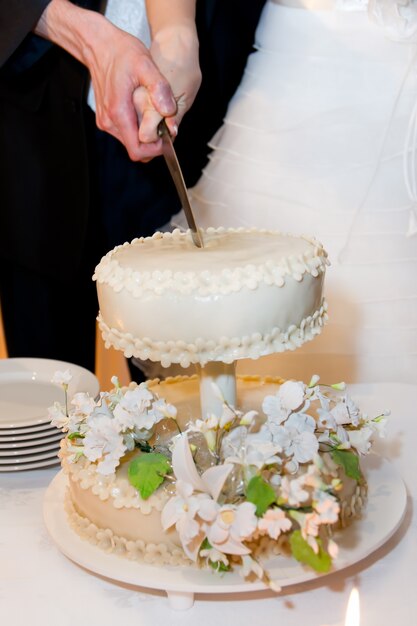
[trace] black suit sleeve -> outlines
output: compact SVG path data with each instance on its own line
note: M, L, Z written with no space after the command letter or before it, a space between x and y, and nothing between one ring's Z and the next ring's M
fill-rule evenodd
M19 46L28 33L32 31L50 0L0 0L0 66L4 64L7 60Z

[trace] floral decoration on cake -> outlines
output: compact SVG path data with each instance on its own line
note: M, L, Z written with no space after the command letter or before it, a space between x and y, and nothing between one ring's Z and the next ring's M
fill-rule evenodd
M283 382L276 394L264 397L261 411L242 412L226 403L217 387L216 392L224 403L221 416L212 414L190 421L182 431L177 420L177 408L159 397L144 383L121 388L116 377L111 378L115 388L93 399L86 393L76 393L68 407L67 388L72 375L68 371L55 373L54 381L63 385L66 404L55 403L49 410L52 424L67 433L66 460L76 464L82 457L94 465L99 476L113 475L120 463L127 462L129 480L144 501L160 488L166 488L169 496L161 512L161 520L164 531L176 527L185 555L193 562L224 573L237 567L244 578L260 578L272 588L277 588L263 565L261 546L285 546L295 559L319 572L328 572L338 551L332 533L341 521L341 496L347 480L365 486L359 462L360 456L369 454L375 433L383 437L388 411L370 419L347 394L344 383L320 386L318 376L313 376L309 384L296 381ZM135 450L140 452L129 460Z

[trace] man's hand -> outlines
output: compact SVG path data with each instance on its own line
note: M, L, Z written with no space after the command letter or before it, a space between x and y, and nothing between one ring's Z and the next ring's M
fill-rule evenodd
M160 142L140 141L138 117L133 100L133 94L138 87L146 89L149 107L156 111L159 118L176 116L177 104L168 81L155 65L148 50L138 39L119 29L98 13L82 9L65 0L51 0L36 27L36 33L51 40L65 49L76 58L87 66L90 72L96 101L97 115L97 125L120 140L125 146L132 160L148 160L161 152Z

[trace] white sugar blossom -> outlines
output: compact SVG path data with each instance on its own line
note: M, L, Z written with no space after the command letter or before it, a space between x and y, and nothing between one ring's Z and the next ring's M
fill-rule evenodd
M216 446L216 433L219 427L219 418L213 414L209 414L205 419L197 419L194 423L190 423L188 429L189 432L199 432L203 434L206 440L209 450L214 451Z
M326 429L333 431L337 431L337 423L335 419L330 410L326 409L319 408L317 411L318 417L318 427Z
M350 430L347 432L349 440L351 446L357 450L359 454L367 455L369 451L371 446L371 438L373 434L373 430L370 426L357 430Z
M72 379L72 375L70 370L66 369L65 371L59 371L59 370L55 372L51 380L52 383L61 385L65 386L69 386L68 385Z
M268 465L281 464L281 460L278 454L282 450L280 446L271 442L259 440L251 440L247 439L246 444L235 449L234 455L226 457L225 461L229 463L235 463L247 467L253 466L261 469Z
M316 538L319 534L320 518L316 513L312 513L302 514L299 519L303 520L300 525L301 529L301 533L303 537L317 555L319 548Z
M222 413L219 419L219 427L228 430L234 420L237 416L237 412L234 411L228 404L224 403L222 409Z
M340 506L337 500L330 494L320 491L318 492L316 492L313 506L319 517L320 523L333 524L337 522L340 511Z
M312 461L318 451L319 443L316 437L313 433L306 431L300 432L295 428L288 428L285 426L278 426L272 425L271 432L274 443L276 443L283 449L284 453L287 457L291 457L298 463L304 463Z
M266 396L263 402L262 408L265 414L270 421L280 424L287 419L290 413L300 408L305 402L305 386L302 382L287 381L281 385L276 395L272 396Z
M149 410L153 396L151 392L144 386L138 386L136 389L127 391L120 401L114 409L114 416L118 423L120 428L124 429L133 428L139 430L149 430L159 421L164 417L160 411L151 411Z
M282 406L286 409L293 411L299 408L303 404L304 400L305 385L300 382L290 381L286 381L281 385L279 390L278 395L281 401Z
M257 519L255 514L256 506L250 502L244 502L238 505L224 505L218 510L216 518L210 525L207 530L207 537L211 545L215 548L226 553L231 554L241 555L250 553L250 550L242 542L252 536L257 527Z
M155 423L157 423L164 418L171 419L176 419L177 415L177 410L175 406L166 402L164 399L158 399L152 403L152 412L155 417Z
M202 542L206 535L204 522L208 522L215 519L219 505L207 494L199 493L194 495L194 490L192 485L183 481L178 480L176 484L176 495L169 500L164 507L161 514L161 521L163 529L166 530L175 524L176 529L180 537L184 550L191 560L195 561Z
M191 432L200 432L203 434L209 431L213 430L217 430L219 426L219 419L215 414L210 414L204 419L198 419L194 422L189 424L188 430Z
M64 432L68 432L69 417L65 413L63 408L60 403L56 402L52 406L48 408L48 415L51 421L51 425L63 431Z
M332 408L330 412L333 417L338 425L351 424L355 426L359 425L360 413L359 409L356 405L347 395L343 401L339 402Z
M287 411L283 410L280 400L277 395L273 396L266 396L262 404L262 409L269 421L279 424L283 422L287 419L288 415Z
M242 567L240 573L243 578L247 578L249 576L253 573L257 578L259 578L261 581L264 575L264 571L260 564L254 559L248 555L242 555Z
M298 506L302 503L307 501L309 497L309 493L304 488L304 481L302 476L297 478L291 478L284 476L281 482L281 491L280 495L286 503L287 502L290 506Z
M212 547L200 550L200 556L210 562L214 564L218 563L222 563L225 567L229 567L229 561L226 555L218 550Z
M123 437L120 433L119 426L115 420L106 416L90 417L88 421L88 429L83 440L84 450L84 455L92 462L98 461L97 470L99 474L108 475L114 472L119 463L120 459L126 451L126 447L123 441Z
M93 413L97 406L95 400L89 396L89 394L82 392L78 392L72 397L71 404L74 408L74 412L78 415L85 417L87 417Z
M251 425L256 417L258 416L258 412L253 410L251 411L246 412L248 413L243 414L239 422L240 425L247 426L251 426Z
M258 522L258 527L260 531L267 534L272 538L276 540L282 532L285 532L291 529L292 523L283 510L278 508L268 509L263 516Z
M286 428L290 428L296 429L299 433L306 432L314 433L316 427L316 423L315 419L311 416L305 413L292 413L289 417L285 423Z

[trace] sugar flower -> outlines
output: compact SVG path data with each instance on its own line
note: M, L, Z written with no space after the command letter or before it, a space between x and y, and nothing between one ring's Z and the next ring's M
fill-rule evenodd
M266 396L262 405L262 409L269 420L279 424L286 420L290 413L300 408L305 401L304 394L305 386L301 383L293 381L287 381L281 385L276 395L272 396Z
M59 370L55 372L51 380L52 383L62 385L68 386L68 385L72 379L71 371L68 369L64 370L66 371L59 371Z
M338 502L335 497L330 494L323 491L316 491L315 498L313 503L314 509L319 517L320 523L333 524L337 522L340 510L340 506Z
M83 441L83 454L92 462L99 461L97 465L97 472L101 474L106 475L113 473L126 449L125 445L116 420L106 416L100 416L98 417L90 417L88 421L88 428Z
M160 411L149 411L153 395L146 387L141 385L132 390L128 390L114 409L114 416L118 423L120 428L126 429L129 428L134 428L138 430L149 430L159 421L164 417Z
M217 514L218 505L212 500L208 494L194 494L194 490L192 485L183 481L178 480L176 484L176 495L169 500L164 507L161 514L161 521L163 529L166 530L175 524L177 530L179 534L184 550L191 560L196 561L199 549L206 535L203 522L213 520Z
M62 406L58 402L54 402L53 406L48 408L48 415L51 421L51 425L63 431L64 432L68 432L69 417L65 413Z
M284 476L281 482L281 490L280 494L281 498L291 506L298 506L302 503L308 500L310 494L304 488L304 481L302 476L297 478L291 478Z
M260 531L268 535L273 539L276 540L282 532L285 532L291 529L292 523L283 510L278 508L268 509L263 516L258 522L258 527Z
M257 527L257 519L255 514L256 508L254 504L250 502L244 502L238 505L224 505L218 510L216 518L210 525L207 530L207 537L211 545L219 550L230 554L241 555L250 553L250 549L242 543L245 539L249 539L253 534Z
M367 455L369 451L371 446L371 442L370 440L373 434L373 429L369 426L361 429L355 430L349 430L347 433L349 440L351 446L355 448L359 454Z

